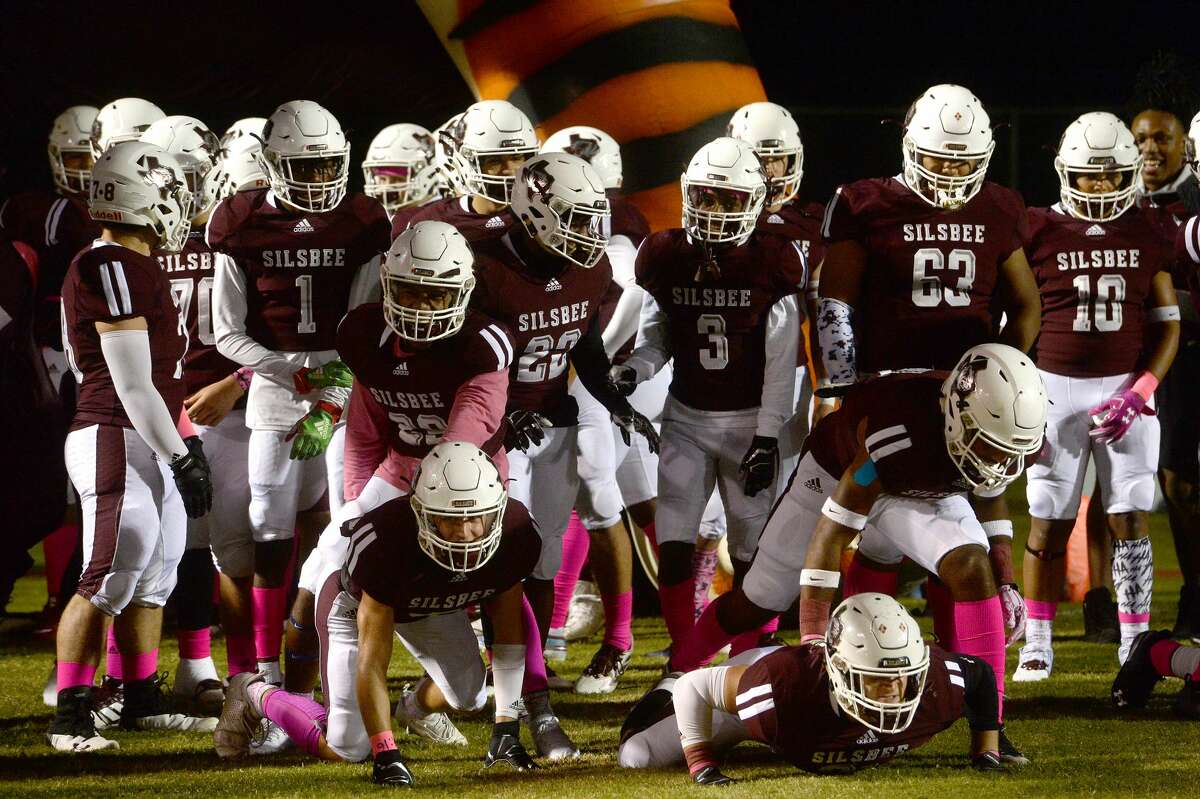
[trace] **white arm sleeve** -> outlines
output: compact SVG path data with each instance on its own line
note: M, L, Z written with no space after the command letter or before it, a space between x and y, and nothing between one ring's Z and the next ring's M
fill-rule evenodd
M611 360L624 344L637 333L638 322L644 291L637 285L635 277L635 263L637 251L628 237L623 235L616 235L610 239L606 250L613 272L613 280L624 289L612 318L602 334L606 353Z
M170 464L175 458L187 455L188 451L163 400L152 381L152 363L148 332L144 330L118 330L100 334L102 353L123 408L135 430L164 463Z
M254 341L246 332L245 319L247 311L247 292L244 275L230 256L214 252L213 326L217 349L221 354L239 364L252 369L254 373L290 390L295 390L292 375L298 367L277 353Z
M642 382L654 376L671 358L668 340L667 317L649 292L644 292L637 338L634 352L625 365L632 367L638 375L638 381Z
M713 708L722 709L725 680L730 667L701 668L685 674L676 681L673 690L673 699L676 722L684 749L699 744L711 742L713 725Z
M353 310L363 304L381 300L380 265L382 256L377 255L360 266L356 274L350 290L348 311Z
M756 435L777 438L784 422L791 417L794 411L794 398L800 330L800 315L796 295L792 294L781 299L771 308L767 323L765 343L765 362L760 407L758 412Z
M854 383L857 378L857 370L854 334L851 323L853 309L848 304L836 299L821 297L817 303L817 319L813 321L817 326L822 361L828 379L835 384Z
M519 718L522 686L526 653L526 644L498 644L492 646L492 667L494 686L495 714L497 718L501 716L514 720Z

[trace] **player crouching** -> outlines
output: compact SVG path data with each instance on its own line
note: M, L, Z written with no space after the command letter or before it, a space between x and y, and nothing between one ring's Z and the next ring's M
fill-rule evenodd
M733 781L719 770L718 757L742 740L757 740L800 769L815 773L847 773L874 766L921 746L965 716L971 727L971 763L984 771L1000 770L998 699L992 668L983 660L947 652L923 642L917 623L897 601L881 593L864 593L845 599L834 613L824 640L796 647L773 647L747 651L720 667L701 669L664 680L635 706L623 728L618 756L621 767L638 768L687 764L695 783L722 786Z
M498 470L483 451L465 442L440 443L423 459L410 496L393 499L344 526L351 543L344 565L328 572L316 601L325 706L266 684L258 674L239 674L231 681L225 706L213 738L221 757L248 755L250 740L264 715L285 730L297 747L324 760L358 762L373 757L375 783L406 786L414 781L393 740L387 682L393 629L429 676L414 691L425 712L478 711L487 701L485 671L465 607L482 601L495 630L492 658L496 705L494 730L484 762L486 768L503 761L521 772L537 767L519 741L518 717L525 658L522 579L532 572L542 548L536 528L523 504L509 500Z

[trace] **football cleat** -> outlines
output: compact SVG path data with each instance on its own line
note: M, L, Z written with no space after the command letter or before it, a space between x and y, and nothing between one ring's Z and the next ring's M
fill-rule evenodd
M529 715L524 719L529 727L538 754L553 761L580 757L580 751L562 728L558 718L554 715L549 702L548 691L530 693L523 698Z
M593 584L586 584L592 587L592 593L579 590L579 586L585 586L584 580L577 585L577 592L573 595L569 608L568 617L564 627L565 631L564 638L569 642L589 638L604 626L605 620L603 607L601 599Z
M185 690L181 691L179 682L175 684L173 694L177 703L188 708L198 716L213 717L219 716L224 704L224 689L220 680L210 679L200 680L190 691Z
M372 780L375 784L393 787L412 787L414 783L414 778L398 752L394 750L380 753L373 758Z
M114 729L119 726L123 710L124 698L123 684L119 681L109 677L105 677L98 688L93 692L91 711L94 726L96 730Z
M1118 643L1120 636L1116 605L1106 587L1099 587L1089 590L1084 598L1083 606L1085 627L1084 640L1093 643Z
M712 786L727 786L732 784L733 780L721 772L717 766L710 765L703 768L693 775L693 780L696 784Z
M165 693L165 674L124 685L126 697L121 714L120 725L122 729L143 731L156 730L211 733L217 728L217 719L212 717L197 717L176 711L171 700Z
M1162 679L1151 661L1150 651L1155 643L1171 638L1170 632L1165 630L1141 632L1132 642L1129 654L1114 680L1111 689L1112 702L1117 707L1123 709L1137 709L1145 706L1155 685Z
M1024 766L1029 764L1029 760L1012 742L1007 735L1005 728L1002 725L999 731L999 758L1001 762L1017 766Z
M256 756L267 756L277 754L291 748L293 743L288 735L281 727L265 717L260 723L259 730L249 746L249 754Z
M249 697L248 687L254 683L263 681L262 676L254 672L242 672L230 678L223 709L214 732L214 744L217 754L223 758L238 758L249 754L251 741L256 735L262 716Z
M408 733L417 735L438 744L461 746L466 746L468 741L452 722L446 713L438 712L430 713L422 717L411 716L406 710L406 701L413 692L406 684L394 711L394 717L398 725Z
M971 759L971 765L975 770L985 772L1004 771L1005 769L998 752L987 751L974 755Z
M1053 649L1043 648L1026 645L1020 649L1019 662L1013 674L1013 682L1035 682L1047 680L1051 674L1053 663Z
M1180 717L1193 720L1200 720L1200 682L1190 677L1185 679L1183 687L1173 703L1173 711Z
M606 694L613 692L630 661L634 649L622 650L605 642L597 651L589 664L574 685L576 693L585 695Z
M519 740L519 728L514 721L495 725L484 761L483 769L487 769L499 763L504 763L521 772L534 770L540 768L532 759ZM518 734L512 733L515 728Z
M56 714L46 734L47 743L56 751L74 753L100 751L107 749L119 749L119 743L100 736L94 728L91 713L91 704L93 689L89 686L81 686L63 691L61 696L56 697Z
M89 736L51 733L46 733L46 739L51 748L59 752L78 753L120 749L119 743L114 740L104 738L94 732Z

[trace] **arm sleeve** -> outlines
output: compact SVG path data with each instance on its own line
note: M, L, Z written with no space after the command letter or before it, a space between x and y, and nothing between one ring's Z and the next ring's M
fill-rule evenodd
M189 452L164 401L152 382L152 361L148 332L143 330L119 330L100 334L102 353L121 403L135 430L152 450L167 464Z
M496 434L502 423L507 400L509 373L507 369L477 375L461 385L456 393L442 440L447 441L465 441L481 447Z
M381 297L380 270L381 256L377 255L360 266L352 283L349 296L348 311L352 310L365 303L379 301Z
M993 670L988 663L980 659L960 654L948 655L946 662L953 683L955 675L954 663L961 671L961 676L964 683L964 715L973 731L988 731L1000 729L998 696Z
M606 250L612 267L614 281L624 289L612 317L603 334L605 350L611 360L625 343L637 333L638 320L644 291L636 283L635 264L637 250L630 239L624 235L617 234L612 237Z
M666 315L661 309L651 293L645 292L642 304L635 350L625 364L633 368L637 374L639 382L645 381L656 374L671 358L668 340L668 323Z
M386 456L390 438L389 419L385 409L376 402L362 385L356 382L350 396L347 424L343 474L343 487L347 501L357 498L358 494Z
M611 390L608 384L607 379L611 364L605 352L598 317L594 316L586 334L570 352L571 363L575 367L578 378L593 396L598 401L611 413L624 416L630 413L631 407L626 399Z
M821 358L827 378L834 383L853 383L857 378L856 352L853 328L851 323L853 308L840 300L822 297L817 300L817 317L814 321L817 327Z
M721 708L726 675L730 668L722 666L698 669L684 675L677 680L673 688L673 701L677 726L679 731L682 745L685 749L698 744L710 743L712 738L712 714L714 708Z
M253 340L246 332L245 320L247 312L247 292L244 275L230 256L214 252L214 289L213 326L217 349L223 355L233 361L251 369L256 374L294 391L293 375L297 367L281 356Z
M764 375L760 406L758 413L756 435L768 437L778 437L782 425L793 414L797 356L800 333L800 315L795 294L788 294L772 306L767 322L765 349Z

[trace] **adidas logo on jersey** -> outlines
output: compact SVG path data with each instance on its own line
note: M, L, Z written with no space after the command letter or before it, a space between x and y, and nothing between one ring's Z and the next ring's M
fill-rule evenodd
M400 362L393 370L393 376L409 376L409 368L407 362Z
M1107 234L1105 230L1100 224L1094 224L1085 231L1085 235L1089 237L1103 236Z
M784 224L785 220L777 214L773 213L769 215L766 221L770 224Z
M879 739L873 730L868 730L866 733L858 738L855 743L859 745L865 745L879 742Z
M561 283L557 279L552 277L549 281L545 286L545 291L549 292L561 290L563 287Z
M305 218L299 221L293 228L293 233L304 233L313 232L314 228L308 220Z
M498 216L494 216L489 218L484 227L487 229L503 228L505 225L504 219Z
M823 493L819 478L815 477L804 482L804 486L817 493Z

